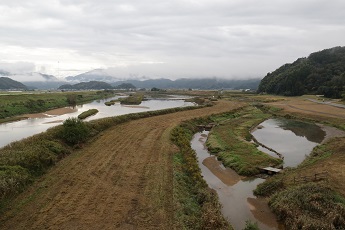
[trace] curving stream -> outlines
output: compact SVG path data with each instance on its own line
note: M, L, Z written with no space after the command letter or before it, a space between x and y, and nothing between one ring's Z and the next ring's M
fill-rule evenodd
M252 192L258 184L262 183L265 179L257 178L248 178L240 177L237 173L230 169L223 166L215 157L210 155L205 145L209 131L204 131L195 134L191 142L191 147L196 151L199 165L203 176L208 185L218 193L219 200L222 205L222 212L236 230L243 229L247 220L258 223L259 228L263 230L284 229L277 221L275 216L270 210L265 199L255 197ZM269 119L261 123L252 133L255 138L261 143L275 150L284 156L284 167L294 167L301 163L314 147L323 141L327 135L327 128L316 125L292 120L282 119ZM260 146L259 149L275 157L279 157L276 154Z

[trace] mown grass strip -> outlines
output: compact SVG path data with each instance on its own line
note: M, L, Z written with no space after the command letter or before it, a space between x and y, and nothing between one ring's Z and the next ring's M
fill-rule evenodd
M48 131L12 143L0 149L0 213L8 201L24 190L30 184L34 181L60 160L73 152L75 148L81 148L83 144L95 137L101 132L115 125L142 118L161 115L181 111L196 109L201 107L192 106L190 107L184 107L130 114L105 118L88 122L80 122L83 128L82 130L77 127L69 127L68 135L63 135L66 133L63 125L56 126L47 130ZM77 132L81 131L85 134L85 127L87 130L87 136L82 135L83 138L80 142L78 135L69 132ZM76 138L72 143L70 139L71 135Z

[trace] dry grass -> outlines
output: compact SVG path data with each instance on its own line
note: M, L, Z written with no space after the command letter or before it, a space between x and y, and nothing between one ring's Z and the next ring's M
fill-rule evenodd
M227 111L241 106L241 104L223 101L219 101L215 106L136 120L114 126L103 132L95 139L81 150L77 150L70 156L61 161L37 182L13 201L6 212L1 216L1 229L135 229L171 229L174 221L173 196L173 172L172 163L174 154L178 151L170 141L170 130L182 121L190 119Z

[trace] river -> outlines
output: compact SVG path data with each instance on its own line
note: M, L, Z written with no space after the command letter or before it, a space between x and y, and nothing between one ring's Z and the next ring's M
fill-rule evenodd
M179 107L192 106L195 104L174 98L170 100L166 99L155 100L155 99L144 101L139 106L128 106L117 103L111 106L106 106L104 102L120 98L119 96L102 100L96 100L90 103L86 103L75 107L75 111L71 113L61 115L38 118L32 118L9 123L0 124L0 148L14 141L17 141L22 139L45 131L49 128L61 124L66 119L70 117L77 117L81 113L90 109L96 109L100 111L95 115L84 119L87 121L106 117L122 115L132 113L165 109Z
M195 134L191 142L191 147L196 151L200 168L203 176L208 185L218 193L219 200L222 205L222 212L232 225L235 230L239 230L244 228L247 221L257 222L260 229L265 230L280 229L284 229L282 225L278 223L275 216L270 210L265 199L261 198L257 198L253 195L253 191L258 184L262 183L265 179L257 178L248 178L240 177L237 173L230 169L223 166L215 157L210 155L205 145L209 131L204 131ZM323 128L317 125L292 120L282 119L269 119L260 124L252 133L257 140L267 146L281 153L284 157L284 166L294 167L301 163L314 147L323 141L327 135ZM262 150L277 157L275 153L269 151L261 147Z

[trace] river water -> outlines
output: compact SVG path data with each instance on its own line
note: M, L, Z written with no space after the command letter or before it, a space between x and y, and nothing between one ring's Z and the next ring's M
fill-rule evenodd
M254 130L252 134L259 142L273 149L284 156L284 167L295 167L303 161L307 155L309 155L313 148L322 142L326 136L326 132L320 127L314 124L312 124L294 120L280 118L278 119L269 119L263 122L258 126L259 128ZM260 147L259 149L277 158L277 155L268 150L264 148Z
M247 220L257 223L260 229L265 230L280 229L284 229L282 225L278 223L275 216L270 210L266 201L262 198L256 198L252 192L258 184L262 183L265 179L257 178L244 178L239 176L232 170L224 167L215 157L210 155L205 145L209 131L203 131L203 132L195 134L191 142L191 147L196 151L200 168L203 176L208 185L218 193L219 200L222 205L222 213L229 221L236 230L243 229ZM284 119L269 119L260 124L258 129L254 130L252 134L261 143L281 153L284 157L284 166L294 167L301 163L312 150L317 145L325 138L326 133L317 125L302 122ZM267 149L261 148L264 151L277 157L275 153L268 151Z
M45 131L49 128L61 124L66 119L70 117L77 117L81 113L90 109L98 109L99 111L96 115L89 117L85 119L87 121L106 117L122 115L131 113L135 113L147 111L158 110L178 107L193 106L194 104L190 102L186 102L183 100L171 100L167 99L163 100L150 100L144 101L138 106L128 106L117 104L110 106L106 106L104 103L111 100L117 99L120 97L115 97L102 100L98 100L88 103L81 105L76 106L76 111L72 113L65 114L57 116L51 116L43 118L35 118L18 121L4 124L0 124L0 148L10 143Z

